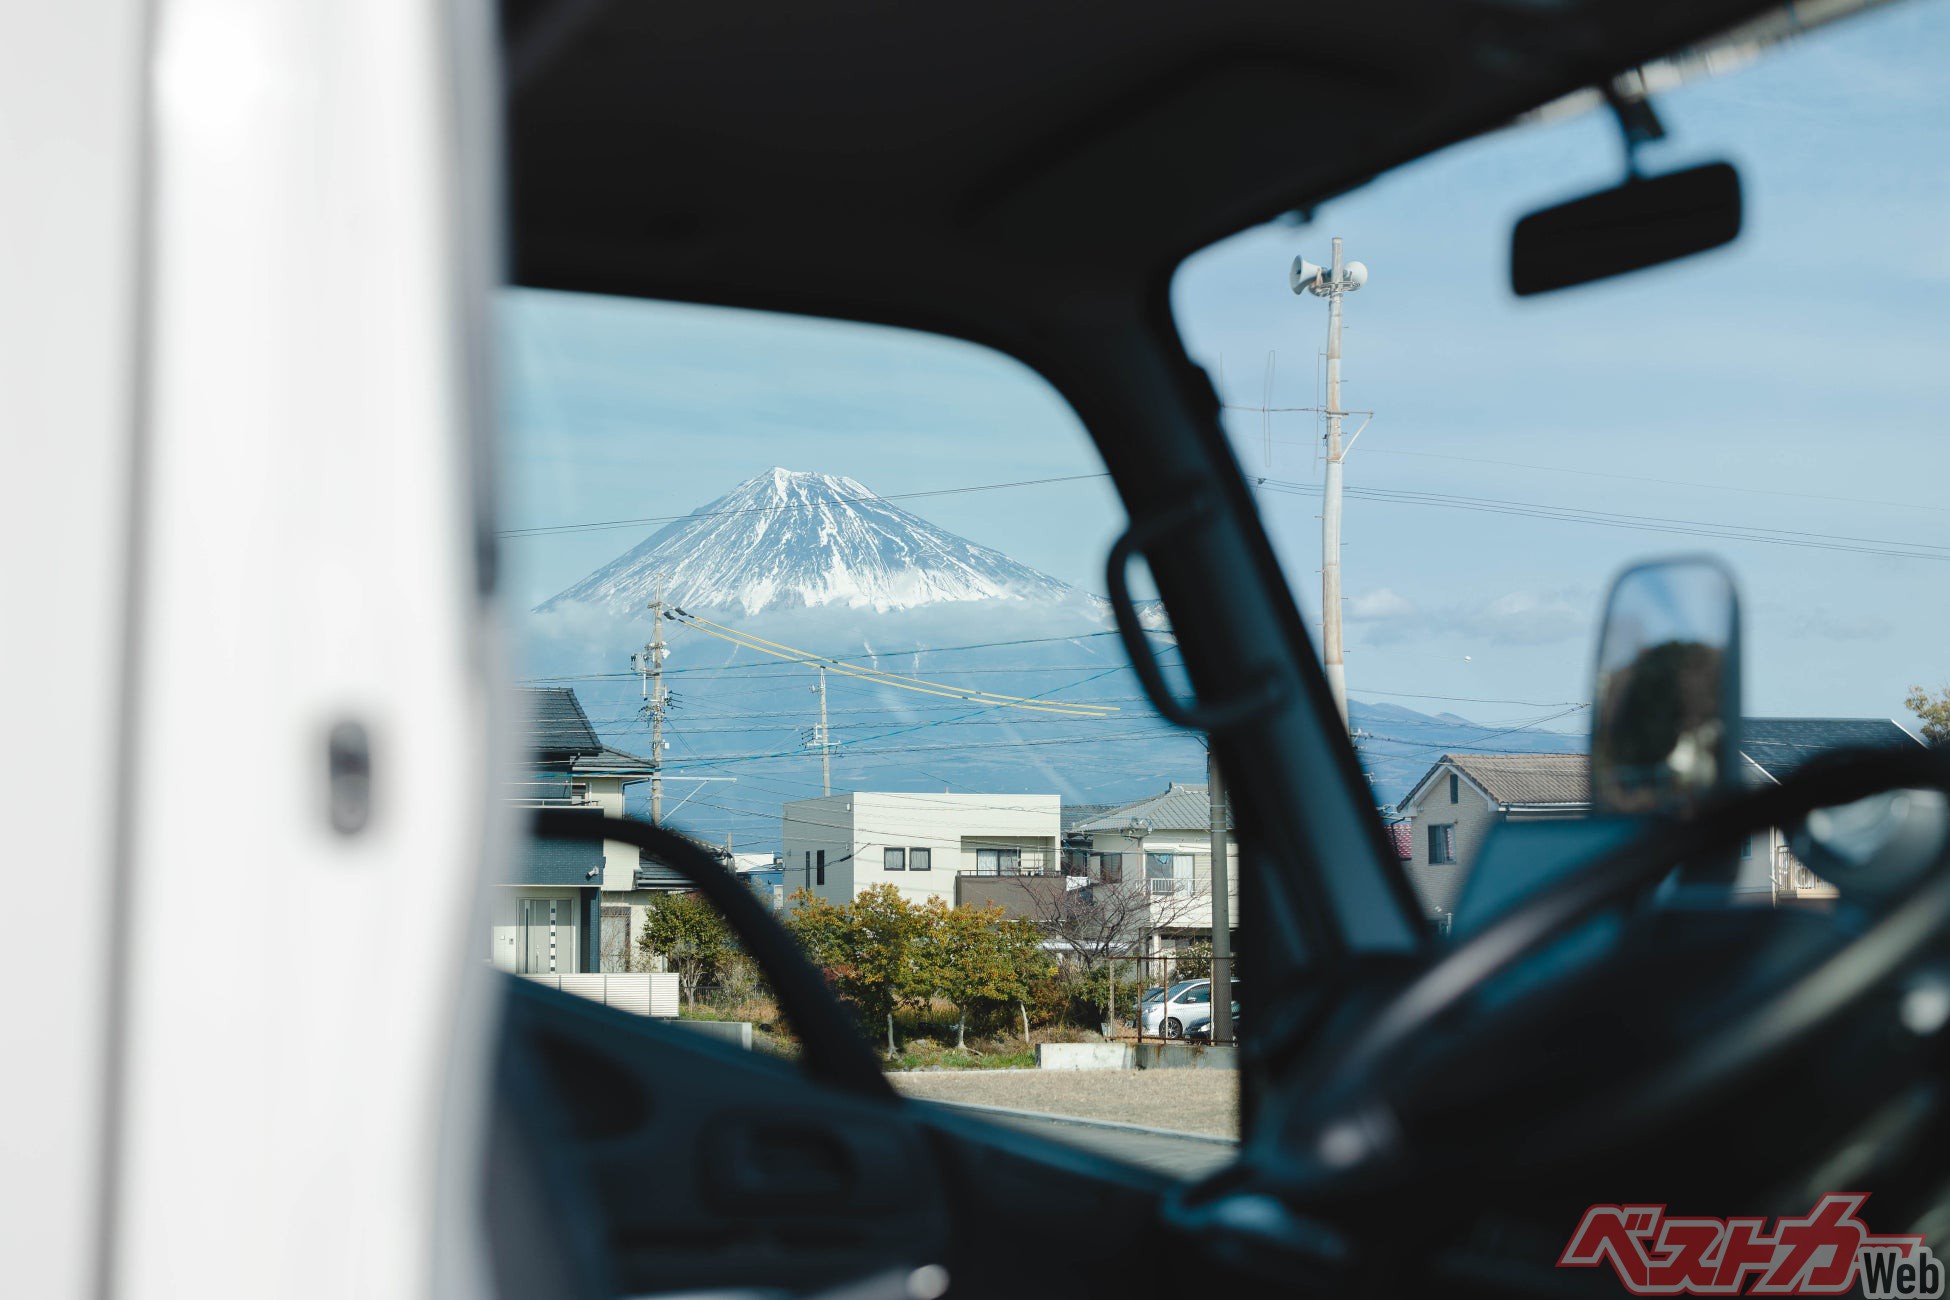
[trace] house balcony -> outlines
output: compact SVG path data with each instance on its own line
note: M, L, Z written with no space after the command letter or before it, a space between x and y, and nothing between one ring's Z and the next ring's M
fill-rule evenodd
M594 802L587 782L566 780L535 779L506 782L507 796L510 802L521 807L572 807L589 806Z

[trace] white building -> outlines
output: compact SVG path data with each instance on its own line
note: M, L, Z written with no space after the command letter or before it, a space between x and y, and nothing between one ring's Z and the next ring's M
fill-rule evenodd
M1107 811L1079 823L1073 830L1090 838L1089 876L1094 879L1135 884L1141 879L1152 898L1153 923L1148 937L1154 950L1164 950L1211 937L1212 890L1209 786L1173 782L1161 793ZM1233 930L1239 926L1238 841L1229 835L1227 843L1228 915Z
M882 884L894 884L908 901L918 903L937 896L954 903L956 877L961 873L1000 875L1057 873L1061 802L1056 794L973 794L854 792L786 803L783 812L783 889L788 898L802 888L835 904L850 903L863 889Z

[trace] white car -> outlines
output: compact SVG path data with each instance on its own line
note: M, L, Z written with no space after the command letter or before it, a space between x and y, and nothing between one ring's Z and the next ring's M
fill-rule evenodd
M1164 991L1163 996L1150 998L1141 1003L1141 1034L1176 1039L1182 1037L1186 1026L1195 1020L1210 1017L1211 981L1207 979L1179 981ZM1238 1011L1238 983L1235 979L1232 983L1234 1012Z

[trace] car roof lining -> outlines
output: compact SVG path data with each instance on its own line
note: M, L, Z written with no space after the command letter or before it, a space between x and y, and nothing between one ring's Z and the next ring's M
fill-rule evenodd
M1231 232L1347 190L1394 166L1508 121L1525 111L1767 9L1753 0L1486 0L1463 4L1378 0L1358 8L1258 0L1131 0L1115 9L996 0L976 10L857 0L811 8L775 0L736 8L583 1L506 0L504 30L523 62L507 101L514 280L517 284L778 307L908 324L911 311L980 323L1001 265L1010 298L1054 281L1152 293L1185 255Z

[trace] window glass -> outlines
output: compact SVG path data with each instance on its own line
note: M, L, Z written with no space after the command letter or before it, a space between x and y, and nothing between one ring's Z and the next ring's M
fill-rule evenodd
M756 882L778 865L772 893L789 928L806 935L816 904L845 916L848 949L819 948L821 964L873 1043L895 1038L888 1069L915 1095L998 1103L991 1065L1034 1066L1038 1049L1135 1036L1139 996L1177 969L1158 957L1211 934L1211 899L1167 871L1165 895L1123 881L1117 864L1147 847L1143 807L1166 796L1191 824L1154 830L1202 833L1209 820L1202 739L1161 722L1142 698L1103 596L1103 558L1127 519L1078 417L1047 383L1016 361L962 341L876 326L709 307L514 290L503 299L505 587L536 764L515 802L586 802L672 827ZM650 924L684 885L672 872L642 879L614 846L607 862L557 863L565 894L599 898L605 938L576 967L632 977L696 966L673 925ZM737 961L700 973L688 1015L754 1020L757 1040L791 1052L797 1045ZM1137 1096L1083 1076L1034 1106L1147 1123ZM1204 1078L1193 1124L1227 1132L1235 1114L1233 1082ZM893 1006L852 976L884 958L933 974L902 979ZM1056 869L1064 853L1099 863L1099 878L1072 892ZM1167 621L1152 611L1153 650L1169 669L1179 658ZM963 951L976 982L929 962ZM519 961L519 925L510 902L503 948ZM1249 952L1240 904L1233 901L1234 950ZM525 876L547 864L538 844L515 869Z
M1582 818L1595 628L1607 583L1628 563L1702 549L1728 562L1742 590L1747 759L1774 778L1801 755L1835 743L1837 718L1907 743L1891 718L1918 731L1905 698L1940 699L1950 602L1926 598L1946 575L1942 356L1949 350L1950 80L1942 77L1950 4L1935 0L1875 7L1766 48L1691 66L1653 101L1667 136L1638 152L1647 173L1728 158L1742 174L1745 229L1732 245L1664 267L1521 301L1509 291L1510 229L1523 214L1621 181L1619 130L1609 113L1568 105L1409 164L1289 219L1241 232L1190 257L1170 292L1178 332L1219 389L1226 429L1317 647L1322 631L1331 298L1293 288L1294 260L1362 262L1366 281L1339 296L1340 606L1350 732L1383 819L1401 823L1424 852L1406 866L1429 916L1440 918L1456 873L1420 879L1421 868L1454 860L1453 813L1461 782L1408 798L1445 756L1484 765L1494 818ZM1770 902L1768 871L1742 871L1737 897Z

